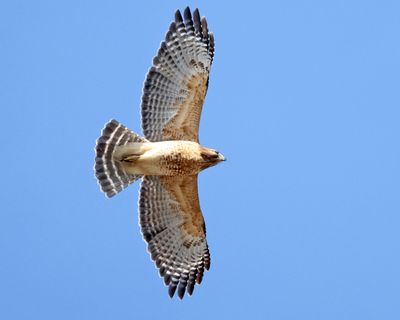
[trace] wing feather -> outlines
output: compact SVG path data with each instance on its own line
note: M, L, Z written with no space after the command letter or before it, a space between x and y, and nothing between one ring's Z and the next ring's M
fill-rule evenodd
M164 40L161 44L156 57L153 60L153 64L148 73L144 84L141 107L142 111L142 126L145 137L151 141L181 140L198 141L198 135L200 116L208 85L209 74L214 54L214 37L208 30L206 19L200 17L198 9L194 10L193 17L188 6L184 12L184 18L178 9L175 15L175 20L171 24Z
M145 176L141 184L139 204L139 212L140 224L143 237L148 244L148 250L165 283L169 287L168 291L171 298L178 289L178 297L182 299L186 291L192 295L195 283L200 283L205 269L210 269L210 257L207 243L204 220L199 205L197 186L197 176L178 176L174 177L156 176Z

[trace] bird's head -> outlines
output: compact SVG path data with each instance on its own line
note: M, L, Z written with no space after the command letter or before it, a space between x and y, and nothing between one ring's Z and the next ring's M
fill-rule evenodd
M203 169L213 166L217 164L222 161L225 161L226 159L221 153L213 149L203 147L200 153L202 159L203 165Z

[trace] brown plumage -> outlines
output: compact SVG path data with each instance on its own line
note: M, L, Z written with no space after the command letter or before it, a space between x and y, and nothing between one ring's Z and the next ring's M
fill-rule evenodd
M205 225L198 198L197 177L199 172L226 159L218 152L200 145L198 135L201 112L208 86L209 74L214 53L214 37L208 30L206 19L201 17L197 9L191 14L190 9L186 7L183 18L178 9L172 23L147 75L144 86L142 100L142 126L145 138L139 136L114 120L107 123L97 143L95 173L102 190L108 197L112 197L137 179L143 178L140 189L139 202L139 218L143 237L148 244L148 250L166 284L171 298L178 289L178 295L181 299L187 291L191 296L195 284L202 281L204 270L210 268L210 258L206 238Z

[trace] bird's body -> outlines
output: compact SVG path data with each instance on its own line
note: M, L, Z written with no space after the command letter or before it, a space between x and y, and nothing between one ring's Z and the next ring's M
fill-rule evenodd
M212 158L213 150L202 146L196 142L179 140L175 141L150 142L135 142L116 148L114 158L121 162L126 172L130 174L137 175L170 176L195 175L204 169L217 163L217 161L224 160L223 156L219 154L218 158ZM212 155L209 157L206 155Z
M189 8L185 8L184 18L178 10L173 21L146 77L143 90L141 109L143 137L131 131L115 120L108 121L96 145L95 174L102 190L108 198L114 196L136 180L142 179L139 195L139 220L143 237L148 245L148 250L167 286L169 295L173 296L176 290L181 299L187 291L190 296L196 283L200 285L204 272L210 268L210 257L206 237L205 225L199 202L197 182L199 172L224 160L223 156L216 150L204 147L199 142L198 133L201 112L208 86L209 75L214 53L214 36L208 29L206 19L200 16L197 8L192 14Z

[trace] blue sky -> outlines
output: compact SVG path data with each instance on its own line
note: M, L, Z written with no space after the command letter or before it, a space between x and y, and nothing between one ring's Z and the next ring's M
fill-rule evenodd
M0 3L0 103L2 112L2 166L0 244L0 319L7 319L210 319L400 319L400 249L400 124L400 5L398 1L340 1L247 1L243 2L201 1L9 1ZM192 297L171 300L148 255L140 235L137 218L137 183L110 201L100 192L93 175L94 144L105 122L113 117L140 133L139 103L145 74L177 8L183 9L187 5L200 8L216 38L216 52L207 99L203 110L200 137L203 144L220 150L229 160L200 174L199 183L201 205L205 216L212 259L211 269Z

